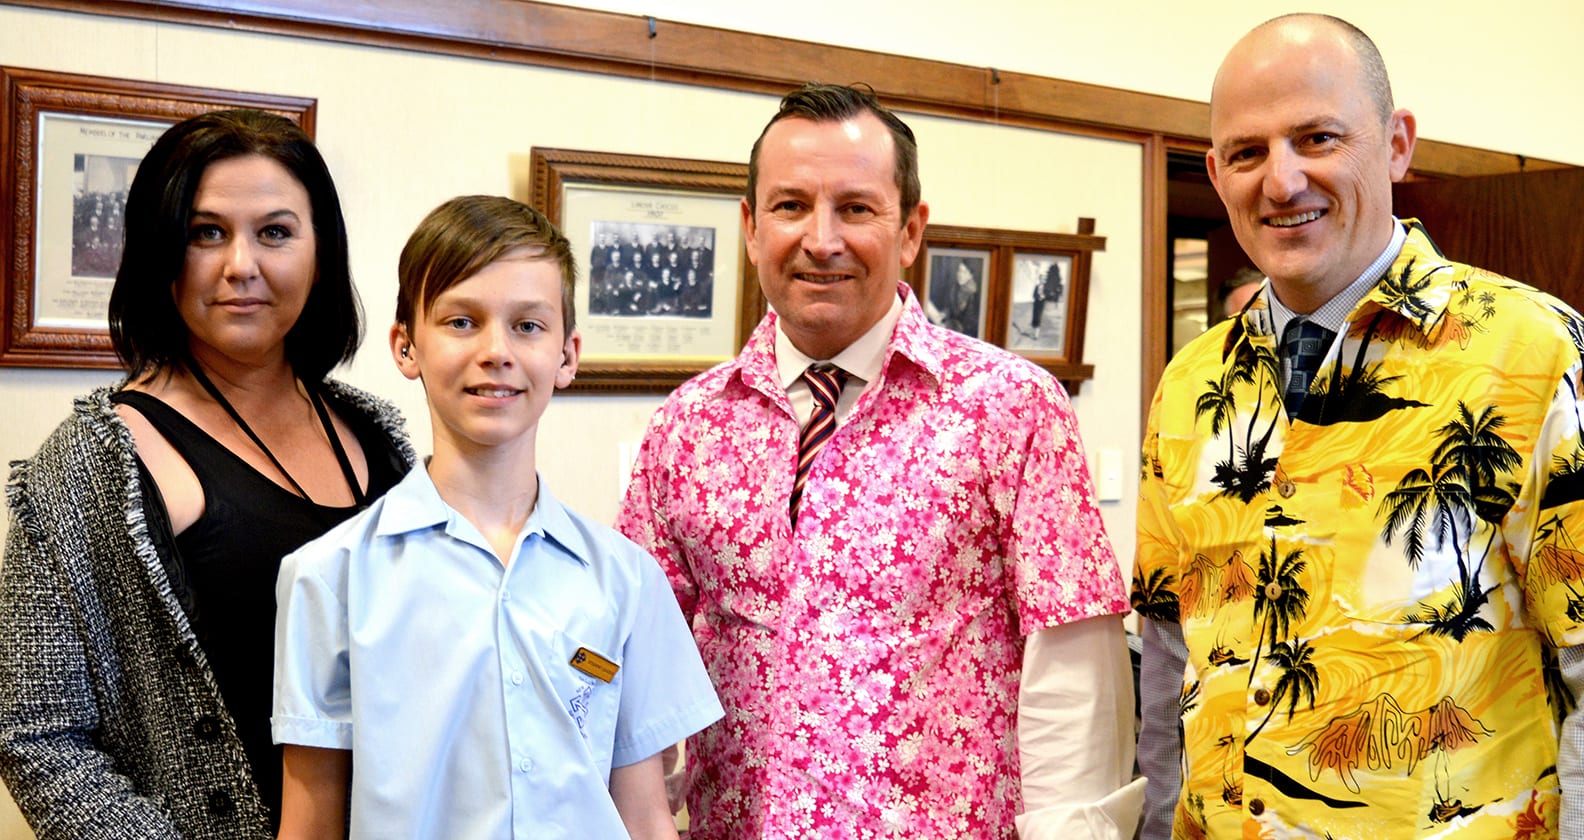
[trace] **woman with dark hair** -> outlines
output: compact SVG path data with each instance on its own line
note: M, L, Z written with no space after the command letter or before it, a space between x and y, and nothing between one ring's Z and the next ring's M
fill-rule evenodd
M974 267L964 258L948 257L941 260L936 267L942 270L932 273L928 302L925 306L926 313L932 322L972 337L979 337L980 311L980 293L979 280Z
M278 819L282 764L269 730L276 576L282 556L346 518L398 481L414 458L398 415L382 401L325 377L354 354L361 337L361 315L349 272L344 219L329 171L305 132L282 117L255 111L223 111L188 119L162 134L138 169L127 200L125 248L108 307L111 337L128 373L120 383L86 395L31 459L15 466L9 486L10 521L0 582L0 773L39 838L269 838Z

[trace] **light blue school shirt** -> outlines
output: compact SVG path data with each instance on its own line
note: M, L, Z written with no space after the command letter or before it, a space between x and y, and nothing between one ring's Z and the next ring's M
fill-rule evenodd
M419 466L371 507L285 558L279 577L272 731L277 743L353 750L351 838L403 838L627 838L608 791L609 770L645 759L722 717L722 710L668 583L655 560L624 537L565 508L539 483L538 500L504 568L476 527L442 501L424 466ZM584 647L620 666L609 684L579 671L569 663Z

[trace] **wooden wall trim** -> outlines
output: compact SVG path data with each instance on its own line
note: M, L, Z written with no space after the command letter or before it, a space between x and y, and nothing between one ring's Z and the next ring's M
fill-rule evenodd
M1168 297L1169 276L1167 254L1168 201L1167 156L1170 143L1158 134L1147 138L1143 145L1142 209L1146 234L1141 249L1143 276L1140 299L1141 332L1140 411L1140 437L1144 434L1155 391L1171 351L1169 343L1171 317Z
M4 0L4 4L324 39L765 93L779 94L807 80L870 83L890 107L988 120L1008 119L1090 133L1084 129L1208 140L1209 117L1207 103L1026 74L807 42L705 26L522 0L175 0ZM1563 163L1421 139L1413 169L1421 175L1455 177L1568 167Z

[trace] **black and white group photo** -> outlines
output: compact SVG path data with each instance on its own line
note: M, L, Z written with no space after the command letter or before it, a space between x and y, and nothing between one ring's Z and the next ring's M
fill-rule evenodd
M713 316L715 229L697 226L597 221L591 223L591 252L589 256L589 314L596 316L640 317L661 316L708 319Z
M78 154L74 157L71 268L72 276L108 278L114 277L120 262L123 240L124 210L128 186L139 161L134 159L91 154Z

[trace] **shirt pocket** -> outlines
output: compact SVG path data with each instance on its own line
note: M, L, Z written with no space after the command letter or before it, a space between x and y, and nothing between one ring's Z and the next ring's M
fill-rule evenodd
M1350 526L1310 529L1318 541L1315 559L1324 561L1329 553L1330 578L1338 611L1350 618L1400 627L1411 635L1428 631L1459 638L1485 621L1500 627L1494 600L1505 600L1504 589L1514 583L1506 545L1498 528L1479 518L1472 506L1441 503L1428 470L1400 468L1403 480L1377 483L1373 503L1351 514L1355 518ZM1350 515L1347 510L1323 517L1325 522Z
M585 745L608 774L614 742L622 681L620 650L590 644L563 631L557 631L553 645L558 661L552 668L551 683L556 693L556 701L562 713L570 719ZM573 665L580 651L585 651L607 660L616 668L608 682Z

